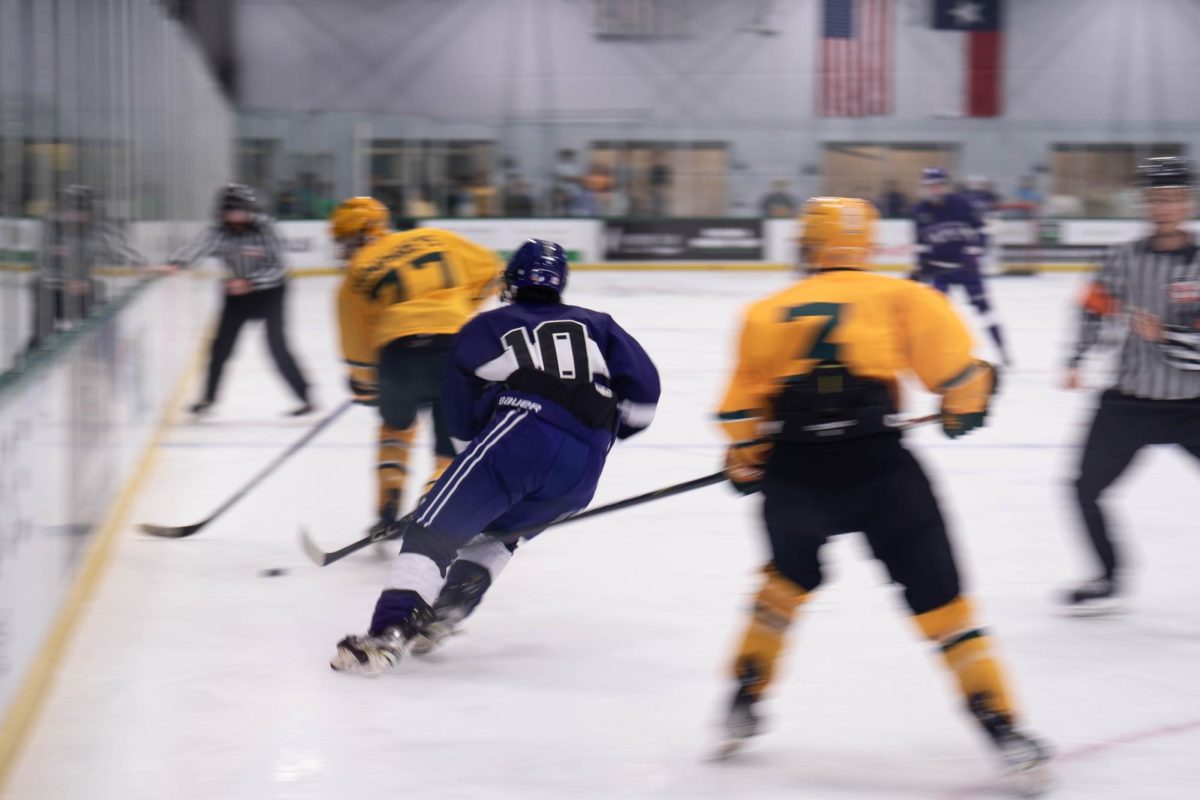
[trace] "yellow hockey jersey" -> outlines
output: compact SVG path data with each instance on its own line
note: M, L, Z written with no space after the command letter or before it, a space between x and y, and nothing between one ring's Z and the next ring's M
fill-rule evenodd
M495 292L501 264L494 252L448 230L420 228L407 231L390 233L358 249L348 267L337 298L343 357L353 366L375 366L379 350L391 341L414 334L455 334L488 296Z
M942 392L973 371L972 340L964 323L942 294L918 283L854 269L824 269L748 307L740 338L737 365L718 413L726 433L734 442L749 442L760 438L759 424L770 417L774 398L782 391L788 379L807 374L823 361L840 361L853 374L887 383L898 401L898 375L911 370L930 391Z

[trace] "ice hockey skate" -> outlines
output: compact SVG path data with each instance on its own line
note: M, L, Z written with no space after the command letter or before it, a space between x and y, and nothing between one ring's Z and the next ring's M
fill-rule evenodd
M491 583L490 573L485 567L467 560L459 560L452 565L448 573L447 581L434 605L434 620L423 628L414 638L411 649L412 655L425 656L437 650L447 639L461 633L460 623L477 607Z
M336 671L368 676L376 676L393 671L401 661L408 642L400 628L389 628L379 635L350 635L342 639L337 646L337 653L330 663L331 668Z
M761 718L755 709L758 699L751 690L751 684L759 682L752 676L741 679L729 707L723 725L724 740L718 745L712 756L713 760L725 760L739 752L751 738L762 732Z
M1050 752L1042 742L1010 728L1007 732L997 735L994 740L1005 772L1010 778L1014 790L1024 797L1035 797L1043 795L1050 787L1052 781L1048 767Z
M1049 748L1041 741L1016 729L1009 716L991 711L984 696L974 696L970 702L971 711L991 739L998 752L1005 773L1011 782L1012 788L1024 797L1034 797L1042 795L1050 786L1050 777L1047 766L1050 756Z
M462 634L459 624L466 616L466 611L458 607L450 607L436 609L437 618L415 636L411 645L411 653L415 656L425 656L437 651L450 637Z
M1063 598L1064 612L1070 616L1082 617L1103 616L1120 612L1123 608L1115 579L1107 577L1101 577L1086 582L1067 592Z

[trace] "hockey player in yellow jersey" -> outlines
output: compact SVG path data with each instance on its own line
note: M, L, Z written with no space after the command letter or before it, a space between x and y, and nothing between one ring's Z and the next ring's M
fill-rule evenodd
M726 474L739 491L763 493L763 516L772 554L734 665L737 687L726 721L729 753L759 731L758 703L772 679L785 634L796 613L823 581L818 551L831 535L861 531L902 591L921 633L935 644L956 679L967 708L998 749L1004 763L1028 785L1039 784L1047 750L1017 728L1017 713L989 636L977 624L971 603L961 592L957 567L939 507L921 466L903 446L896 425L900 376L911 372L929 391L942 395L941 425L953 439L983 425L997 380L993 366L972 356L969 332L943 295L917 283L865 271L877 213L868 201L845 198L813 198L802 212L801 260L808 273L788 287L748 307L741 332L737 364L718 415L732 443L727 451Z
M332 235L348 265L337 298L343 356L350 369L349 385L358 403L379 406L382 419L379 437L377 522L371 532L381 537L398 516L406 481L410 447L415 437L417 412L426 407L433 413L435 470L427 485L431 485L454 457L454 449L437 398L452 338L496 287L501 264L494 252L452 232L424 227L400 232L389 230L387 208L371 197L352 197L338 206L331 216Z

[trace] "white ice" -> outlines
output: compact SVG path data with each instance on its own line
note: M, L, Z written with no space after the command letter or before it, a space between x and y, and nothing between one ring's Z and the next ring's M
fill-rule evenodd
M829 580L795 628L783 672L766 706L771 729L733 763L705 763L731 685L726 671L764 551L754 500L718 486L554 531L522 550L462 635L431 659L407 661L398 675L371 681L332 673L326 665L340 636L364 630L387 564L366 553L321 570L307 564L296 543L301 523L331 550L358 537L371 518L375 423L371 411L355 409L227 516L189 540L155 540L134 532L134 522L183 524L200 518L311 423L279 418L293 403L267 361L260 328L247 327L229 372L218 413L203 422L180 421L171 428L94 602L88 609L4 796L13 800L240 800L363 797L613 800L617 798L866 800L1000 797L991 752L965 715L932 647L917 636L898 595L855 535L828 547ZM1200 549L1195 512L1200 477L1185 453L1147 450L1109 500L1131 561L1131 611L1125 616L1081 621L1058 616L1053 598L1065 585L1093 573L1067 488L1095 395L1057 389L1080 277L996 279L991 288L1017 357L986 430L952 443L931 427L908 436L938 486L968 582L1003 653L1031 730L1053 742L1060 800L1168 800L1200 797ZM665 390L658 419L649 433L615 448L596 497L599 503L710 473L723 452L710 417L730 362L736 309L787 280L783 274L582 273L573 276L570 300L610 312L644 342L662 370ZM293 341L327 411L344 398L332 324L332 278L297 280L290 309ZM929 414L934 398L913 395L907 411Z

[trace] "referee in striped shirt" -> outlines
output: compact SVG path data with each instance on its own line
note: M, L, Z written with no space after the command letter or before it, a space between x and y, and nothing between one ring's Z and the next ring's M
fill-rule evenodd
M99 192L86 185L72 183L62 191L58 209L44 221L36 261L37 274L33 287L33 333L28 346L29 350L39 348L60 325L71 326L87 316L106 300L103 282L96 280L95 269L102 264L144 267L147 259L128 243L116 222L105 217Z
M1079 365L1086 352L1099 341L1105 321L1117 322L1128 331L1122 347L1116 385L1103 393L1085 445L1075 488L1090 543L1102 568L1099 576L1070 591L1065 599L1069 609L1080 614L1102 613L1114 609L1121 586L1120 563L1105 516L1098 502L1105 490L1120 477L1142 446L1176 444L1200 459L1200 247L1183 225L1194 216L1193 175L1188 162L1176 157L1152 158L1139 169L1149 218L1154 230L1149 237L1112 248L1085 299L1078 342L1070 362L1066 382L1068 388L1080 387Z
M171 257L169 267L184 268L209 255L222 261L231 273L225 284L225 300L216 336L212 343L204 396L190 408L196 414L207 411L215 402L223 369L232 352L239 332L247 320L264 319L270 353L279 371L301 403L290 416L301 416L312 411L308 385L288 347L284 331L285 290L287 275L280 241L270 218L258 212L256 199L248 186L231 183L219 192L217 202L217 222Z

